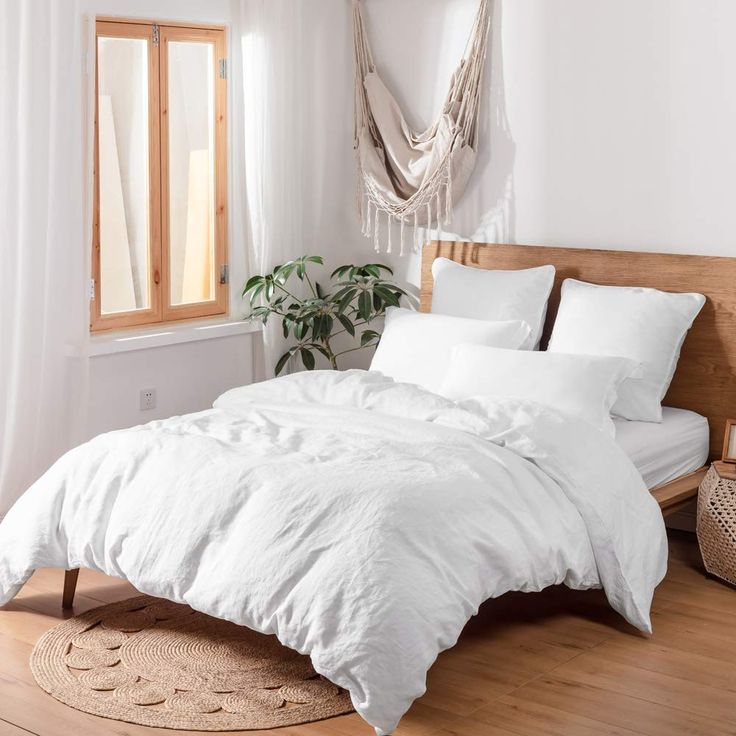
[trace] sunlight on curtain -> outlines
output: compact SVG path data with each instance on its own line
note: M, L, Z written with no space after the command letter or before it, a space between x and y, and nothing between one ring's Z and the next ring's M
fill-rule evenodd
M305 124L312 84L304 52L304 17L308 3L289 0L240 0L240 17L243 58L245 162L248 212L252 245L250 273L264 273L283 262L303 254L313 246L305 241L305 212L302 189L307 186L305 162L309 141L304 140ZM283 349L279 323L273 320L264 333L266 377L272 377L275 363Z
M61 453L80 440L84 417L86 374L85 344L88 326L88 305L85 292L90 214L85 175L89 162L89 127L84 124L90 108L83 66L84 24L76 2L51 0L0 0L0 219L0 440L0 515Z

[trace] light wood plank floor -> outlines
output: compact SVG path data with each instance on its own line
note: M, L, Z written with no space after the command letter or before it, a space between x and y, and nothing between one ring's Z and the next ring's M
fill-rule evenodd
M443 653L429 675L427 694L412 707L397 732L397 736L722 736L736 734L736 591L704 576L694 536L672 532L670 571L654 597L654 634L650 639L638 634L609 609L600 591L578 593L559 588L536 594L511 594L485 604L452 650ZM56 570L39 570L15 601L0 611L0 736L159 736L166 731L125 724L80 713L53 700L35 685L27 663L33 645L43 632L63 618L60 603L63 572ZM135 594L129 584L82 570L76 601L76 613ZM256 733L274 736L369 736L374 732L354 714L315 724Z

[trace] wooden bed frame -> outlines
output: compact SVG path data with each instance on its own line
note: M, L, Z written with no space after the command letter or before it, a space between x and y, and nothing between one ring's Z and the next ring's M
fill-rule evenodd
M551 264L556 267L556 278L550 298L541 347L546 347L559 306L561 282L568 277L605 285L641 286L674 292L699 292L707 297L706 303L685 340L677 370L665 400L666 405L690 409L708 418L710 429L710 460L720 458L726 421L736 412L736 258L518 245L433 241L425 247L422 260L421 291L421 310L430 311L433 285L431 266L436 257L444 257L465 265L484 269L515 270ZM694 497L707 468L703 468L652 490L665 516L678 511Z
M546 348L559 304L561 281L569 277L604 285L644 286L675 292L699 292L707 297L706 304L686 337L675 377L664 402L668 405L689 409L709 418L711 460L720 457L726 420L736 412L736 258L531 246L432 241L423 251L421 285L421 310L430 311L433 285L431 266L436 257L442 256L463 264L485 269L513 270L553 264L557 271L550 299L541 346ZM703 468L652 490L665 516L678 511L694 497L707 469ZM65 575L62 603L64 608L72 608L79 570L68 570Z

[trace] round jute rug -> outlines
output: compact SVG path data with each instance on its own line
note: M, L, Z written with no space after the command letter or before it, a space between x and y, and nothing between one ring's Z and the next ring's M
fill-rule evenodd
M315 673L308 658L282 646L274 636L262 635L240 626L198 613L188 607L144 595L98 608L60 624L42 636L31 654L30 666L37 683L55 698L76 709L112 719L149 726L202 731L257 730L307 723L353 711L349 694Z

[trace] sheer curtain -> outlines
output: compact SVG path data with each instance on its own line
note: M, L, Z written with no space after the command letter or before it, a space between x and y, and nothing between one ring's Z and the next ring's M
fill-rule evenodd
M85 116L88 109L83 61L84 24L75 0L0 0L0 518L18 497L61 453L80 440L85 411L86 361L84 357L88 318L85 292L89 212L84 173L89 162Z
M315 82L309 78L309 57L304 52L305 17L310 3L300 0L241 0L239 7L240 34L242 41L244 115L243 120L248 218L251 244L249 269L251 273L266 273L276 265L305 253L310 246L306 231L310 228L311 213L305 206L303 192L309 143L305 138L306 128L312 105L309 96ZM280 323L274 319L264 332L265 376L272 377L275 364L283 349L284 341L280 334Z

